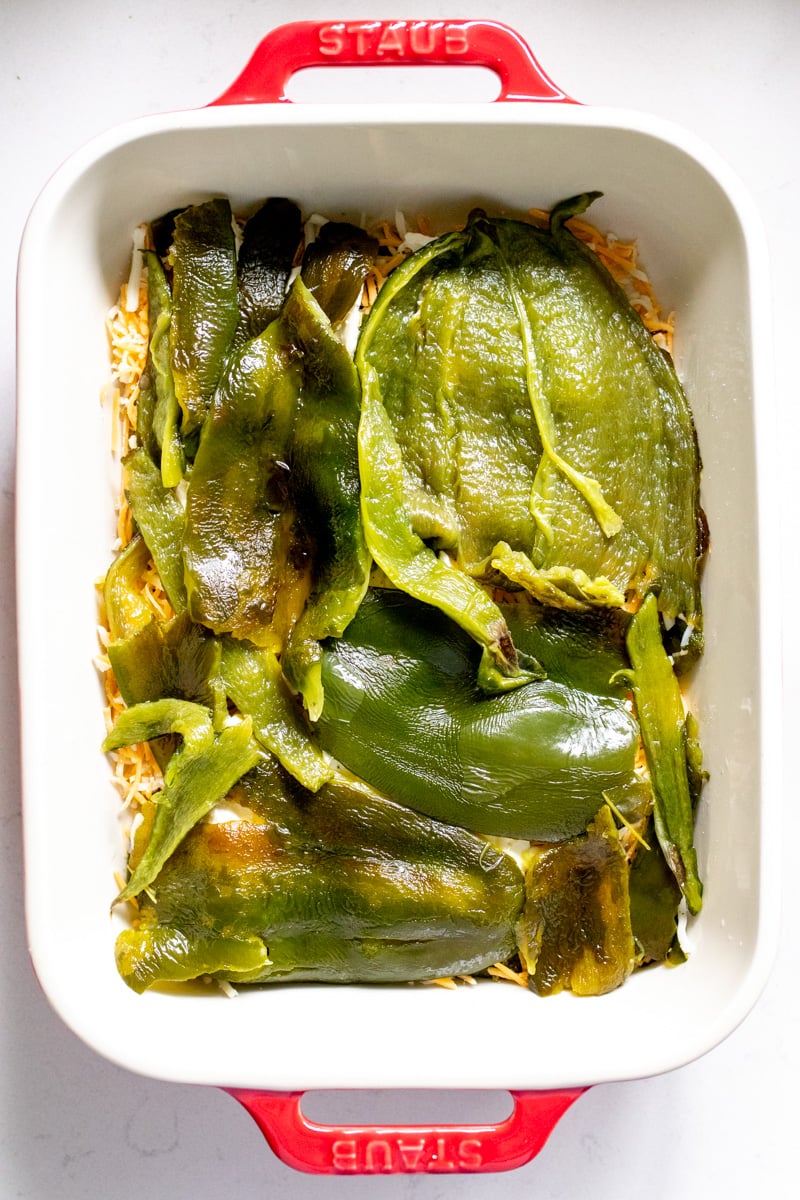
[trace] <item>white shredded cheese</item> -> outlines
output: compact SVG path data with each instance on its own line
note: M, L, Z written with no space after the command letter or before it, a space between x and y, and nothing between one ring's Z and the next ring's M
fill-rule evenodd
M361 295L359 295L345 318L340 322L336 332L339 339L351 355L355 354L359 334L361 319Z
M691 956L695 950L695 945L688 932L688 925L689 915L685 900L681 900L677 914L677 940L682 950L687 957Z
M142 252L145 240L145 226L139 226L133 233L133 247L129 277L125 293L125 309L129 312L135 312L139 306L139 295L143 261Z
M306 246L312 244L316 239L321 227L329 222L328 218L318 213L312 213L307 219L304 225L304 240Z
M415 252L423 247L435 239L431 236L416 232L407 232L398 250L408 250L411 252Z

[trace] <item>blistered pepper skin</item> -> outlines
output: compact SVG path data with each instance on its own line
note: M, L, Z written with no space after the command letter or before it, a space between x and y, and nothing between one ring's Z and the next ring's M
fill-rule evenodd
M127 983L139 991L157 981L192 978L208 972L240 982L311 980L330 982L395 982L477 972L515 952L514 930L523 902L523 877L514 862L478 838L407 811L363 787L339 779L313 796L279 785L286 812L277 811L278 821L254 814L250 820L196 826L165 865L143 898L140 928L121 933L116 954ZM218 938L226 939L218 954L238 955L238 963L209 965L208 952Z
M203 428L188 491L183 546L189 609L194 619L218 633L228 633L280 654L294 625L298 626L289 656L296 666L296 686L305 692L308 665L313 666L316 639L338 633L352 616L366 587L370 560L361 528L356 444L359 385L352 362L300 278L293 285L279 318L233 355ZM310 481L310 459L317 465L314 480Z
M529 987L542 997L567 989L579 995L601 995L621 986L634 967L635 948L630 915L627 863L609 809L602 809L585 835L536 853L526 875L526 903L518 929L520 955L529 975Z
M564 225L594 198L588 194L555 207L548 229L474 212L463 232L441 236L398 267L381 291L361 335L357 355L364 393L361 438L365 520L370 550L394 584L451 615L494 656L499 669L513 675L513 658L498 653L499 614L489 609L476 581L502 575L546 603L569 608L635 605L652 589L665 616L699 622L699 458L691 415L677 376L623 293L594 256ZM437 552L447 552L450 570Z
M223 369L239 320L236 251L230 204L226 199L215 199L203 204L190 207L176 215L174 229L174 265L171 315L171 356L175 393L183 414L182 431L184 437L201 427Z

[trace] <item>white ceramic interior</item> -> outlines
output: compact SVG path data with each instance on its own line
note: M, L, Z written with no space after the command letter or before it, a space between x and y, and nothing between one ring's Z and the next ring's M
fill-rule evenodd
M687 134L638 114L565 105L522 104L435 106L236 106L148 119L114 130L75 155L52 179L33 210L24 238L19 273L18 578L27 912L31 954L44 990L67 1024L98 1052L135 1071L173 1080L280 1089L339 1087L546 1088L649 1075L683 1064L719 1043L747 1013L765 981L777 935L780 651L773 604L777 555L766 254L752 204L722 162ZM690 690L711 775L698 817L699 855L706 887L704 909L689 931L695 952L682 968L643 971L610 996L586 1000L566 994L543 1000L519 988L486 982L475 988L283 986L225 995L134 994L118 979L112 950L120 919L109 915L114 870L122 861L117 799L99 746L104 734L100 686L92 662L97 649L94 583L109 563L114 489L108 426L99 398L109 371L103 318L126 274L132 229L142 220L213 194L228 194L236 207L276 193L329 216L465 212L477 202L492 210L523 210L591 189L604 191L590 218L602 228L639 239L641 257L664 304L678 310L677 363L693 406L704 461L703 498L713 536L705 579L707 652Z

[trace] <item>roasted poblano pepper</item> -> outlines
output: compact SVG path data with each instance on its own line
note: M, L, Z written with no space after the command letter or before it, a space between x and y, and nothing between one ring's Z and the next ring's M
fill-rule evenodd
M632 620L626 640L633 669L627 677L632 687L646 756L654 791L654 819L657 836L665 857L681 889L691 913L698 913L702 904L702 888L694 845L694 816L689 763L687 759L688 742L687 723L679 686L670 661L662 643L656 597L650 595Z
M310 547L288 502L289 449L302 371L278 320L233 354L204 425L188 488L183 549L191 617L218 633L229 632L279 651L307 596Z
M239 344L259 335L279 314L285 298L290 274L301 233L301 215L297 205L283 198L270 198L246 222L237 264L240 318L234 341Z
M139 585L150 561L150 552L143 538L137 533L118 554L106 573L103 585L103 599L110 636L113 641L126 638L149 623L152 618L152 607L147 604Z
M224 366L239 320L236 250L231 208L228 200L220 198L188 208L176 216L174 226L171 332L172 371L176 396L182 411L182 433L186 436L199 428L204 419Z
M360 299L364 278L378 251L378 243L361 228L344 222L328 222L321 227L317 237L306 249L303 257L302 274L304 282L335 328L341 323Z
M227 716L221 682L222 646L205 628L192 624L186 612L164 623L152 617L148 623L125 638L118 639L110 644L108 654L121 695L128 708L140 702L171 698L204 705L214 712L216 725Z
M147 268L148 290L148 313L150 337L147 373L155 403L143 405L141 397L138 405L137 436L154 461L160 461L162 481L166 488L176 487L183 477L185 465L184 452L179 430L181 412L175 390L172 368L171 317L172 302L169 286L159 257L153 251L144 251L144 260Z
M590 251L564 227L566 219L586 209L591 194L556 206L547 229L474 212L463 232L447 234L416 253L395 271L377 298L361 336L357 356L362 382L361 464L367 539L375 559L396 585L441 608L487 648L502 672L514 673L502 619L476 581L500 575L546 603L572 608L635 605L652 589L665 616L699 622L699 462L692 418L675 372L620 289Z
M395 799L421 812L481 833L549 842L580 833L603 804L603 790L631 781L638 742L638 728L622 700L612 695L599 695L548 679L488 697L475 684L478 649L454 622L396 590L370 593L342 638L326 644L322 668L326 700L318 725L321 745L349 769Z
M279 654L291 633L284 667L315 713L322 706L317 638L339 635L356 610L367 585L370 561L361 526L356 446L359 388L352 361L302 280L297 279L278 318L233 358L204 425L188 491L184 551L191 616L219 633L228 632Z
M126 477L126 493L131 511L139 531L149 550L168 599L176 613L183 611L187 602L182 549L184 522L183 508L173 489L164 486L161 472L143 447L138 447L124 458Z
M584 835L532 853L526 876L526 903L518 929L520 957L529 974L529 986L541 996L567 989L582 995L600 995L621 985L634 967L635 949L630 919L627 863L609 809L602 809Z
M258 760L259 755L251 736L251 723L248 718L227 724L216 734L211 712L201 705L174 699L164 699L135 705L120 714L103 745L105 752L173 734L181 736L181 744L170 757L164 776L164 786L159 794L154 822L147 847L130 878L117 897L117 902L130 899L149 886L184 837Z
M384 982L427 979L479 971L514 954L516 923L523 903L523 880L516 863L475 836L410 812L361 785L338 777L312 796L264 763L236 789L253 803L242 820L196 825L141 896L138 927L119 934L116 959L124 979L138 992L155 983L210 975L240 982L311 980L331 982Z
M289 773L310 791L315 792L332 777L333 767L311 736L307 725L287 684L277 657L272 651L260 648L241 640L227 637L222 640L221 669L224 689L239 711L252 719L254 737L267 750L274 754Z

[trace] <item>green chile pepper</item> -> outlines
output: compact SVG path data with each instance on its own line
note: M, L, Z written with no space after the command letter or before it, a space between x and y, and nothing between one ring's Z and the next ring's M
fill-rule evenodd
M152 609L143 598L136 585L147 567L151 554L141 534L136 533L132 539L119 551L106 574L103 586L103 597L111 640L127 637L148 624L153 615Z
M139 992L156 981L194 978L207 973L241 982L312 980L331 982L393 982L477 972L515 952L515 927L523 902L523 879L515 863L480 839L399 807L361 784L338 778L312 796L282 777L283 807L294 811L290 820L280 809L277 823L265 818L196 826L164 865L142 899L140 928L123 931L117 942L118 965L127 983Z
M251 739L252 724L248 719L229 724L215 734L211 713L203 706L175 699L164 699L138 704L120 714L103 744L104 752L177 733L183 743L175 750L166 766L163 789L158 796L155 818L147 847L127 882L116 898L116 903L132 898L148 887L184 837L258 760L259 754Z
M182 429L184 437L202 424L219 379L239 321L236 251L230 204L227 199L215 199L186 209L176 216L174 224L173 283L171 314L171 335L172 371L176 396L183 414Z
M192 623L185 611L167 623L153 619L129 636L111 643L108 653L121 696L129 708L141 702L173 698L203 705L215 712L215 724L219 726L227 715L221 679L222 646L205 629Z
M288 335L303 359L303 383L292 430L290 466L293 500L305 528L314 532L314 553L311 590L303 612L291 632L281 664L289 682L301 694L312 722L320 715L324 700L321 678L321 639L340 636L354 615L367 589L372 559L366 545L360 511L360 483L356 450L361 392L353 363L308 293L301 304L290 301L283 312Z
M137 421L137 436L155 462L159 457L164 488L176 487L183 477L185 467L184 452L179 433L180 407L176 396L172 371L171 328L171 294L161 261L154 252L144 251L144 260L147 267L148 291L148 310L150 334L147 374L154 381L155 399L151 420ZM141 399L137 410L142 415Z
M656 840L652 818L645 831L645 838L648 848L640 847L631 865L629 879L631 924L636 950L637 964L671 960L675 954L678 910L682 896L681 890Z
M345 319L361 295L364 279L378 252L378 242L359 227L348 223L331 221L322 226L317 237L305 250L301 270L303 281L334 327Z
M624 698L628 689L627 683L615 676L628 666L625 639L629 619L628 614L613 610L594 609L584 612L567 612L530 601L524 593L514 599L510 598L498 602L515 644L525 661L536 660L542 667L548 678L597 695Z
M697 914L702 906L702 888L694 845L694 814L687 753L687 723L678 683L669 658L662 644L656 596L650 594L632 620L627 637L627 645L633 670L627 676L632 688L655 799L654 820L659 844L686 900L690 913ZM693 746L692 752L696 763L697 748Z
M279 623L290 626L305 598L308 556L295 515L287 503L289 447L300 382L300 365L293 357L279 320L233 354L204 424L188 488L183 549L190 612L194 620L219 633L228 632L280 651L285 631L275 631L281 606L292 613Z
M259 335L279 314L285 298L291 270L301 235L301 214L299 208L291 201L281 198L269 198L246 222L237 264L240 319L235 339L236 346Z
M492 655L499 670L512 675L516 666L503 638L501 618L478 584L498 573L545 602L563 607L620 606L655 589L664 615L699 621L699 460L691 415L675 373L623 294L592 253L563 226L566 219L587 207L593 193L556 206L547 230L474 212L464 231L438 238L399 266L381 291L361 335L356 358L363 386L361 460L367 540L374 557L393 583L454 617Z
M219 633L228 632L279 654L290 631L300 617L289 655L298 688L315 692L314 706L321 704L315 639L339 633L355 611L366 587L369 562L360 522L356 449L358 385L352 362L300 278L293 285L279 318L233 356L204 426L188 490L184 550L190 609L193 618Z
M310 791L315 792L332 777L333 768L311 736L308 726L297 707L281 671L280 663L274 653L233 638L224 638L221 668L225 689L239 711L252 720L254 738L278 759L288 772Z
M187 601L182 554L182 544L184 524L184 512L173 490L164 486L160 471L143 447L138 447L123 459L127 475L126 494L135 522L150 552L160 579L171 605L176 613L185 609Z
M529 974L529 987L540 995L549 995L567 989L581 995L601 995L621 985L634 968L635 950L629 910L628 867L610 811L603 808L583 836L534 853L526 874L526 904L518 926L520 957Z
M351 771L396 800L428 815L481 833L545 841L559 840L582 831L603 803L602 792L631 780L639 729L620 698L589 693L546 678L495 696L485 696L475 684L477 651L469 637L445 617L397 591L370 592L341 640L326 643L322 670L326 701L318 725L320 744Z

